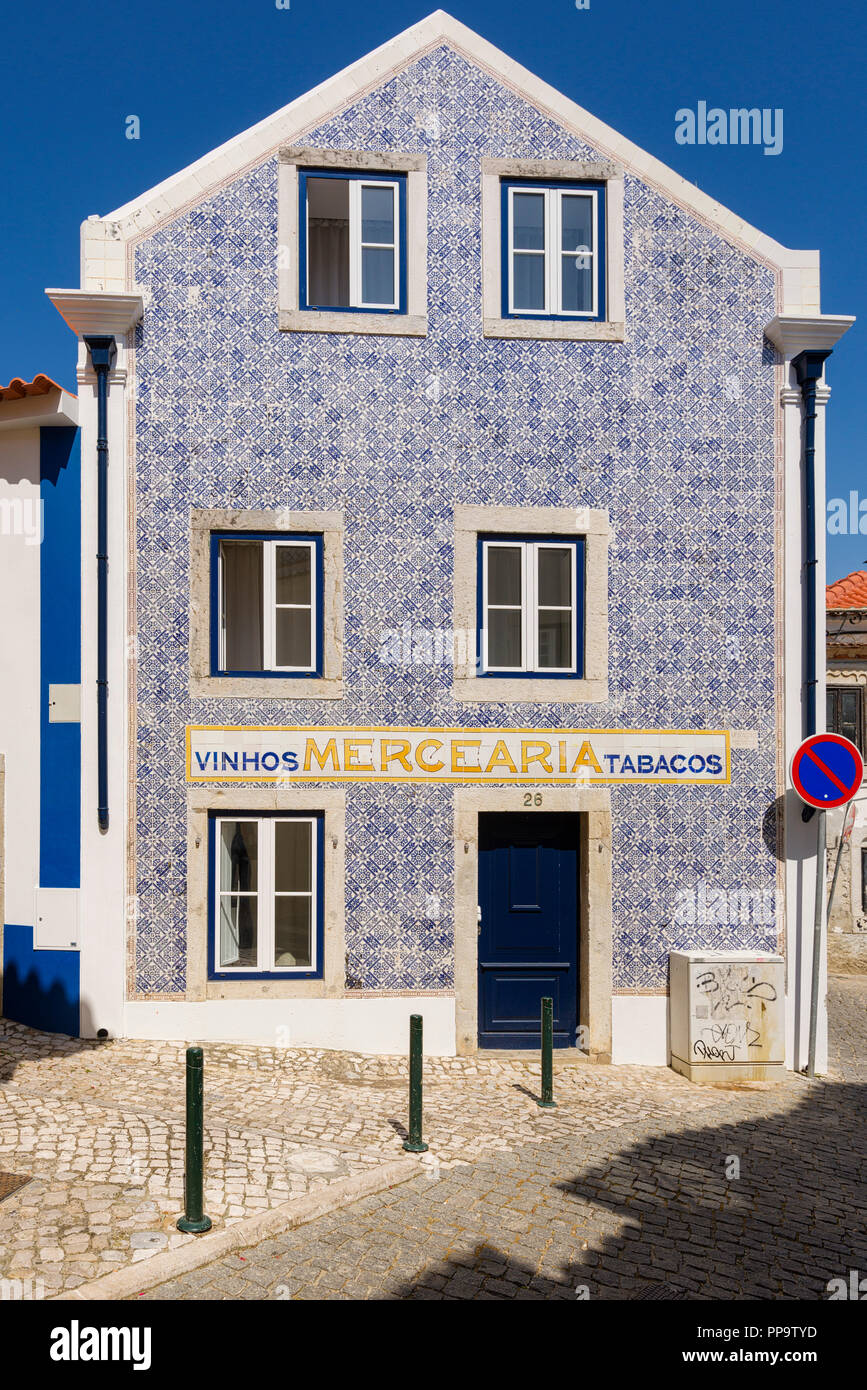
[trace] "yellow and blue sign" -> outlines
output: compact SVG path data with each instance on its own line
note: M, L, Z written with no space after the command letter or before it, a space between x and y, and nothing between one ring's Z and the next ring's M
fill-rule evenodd
M268 782L290 784L310 781L559 784L679 783L728 785L731 777L729 732L722 730L511 729L491 728L240 726L190 725L186 735L186 774L188 782Z

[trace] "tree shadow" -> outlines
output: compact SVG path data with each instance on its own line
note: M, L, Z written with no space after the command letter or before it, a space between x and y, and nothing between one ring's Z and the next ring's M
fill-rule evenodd
M643 1298L714 1300L827 1300L830 1280L848 1279L851 1269L867 1273L867 1229L857 1213L863 1211L867 1085L819 1083L809 1086L801 1102L773 1115L760 1114L758 1099L730 1120L674 1131L661 1124L626 1147L608 1149L612 1131L598 1133L588 1138L562 1136L535 1147L540 1187L561 1193L563 1201L544 1211L570 1226L584 1218L588 1248L572 1254L565 1244L561 1257L535 1268L488 1243L500 1228L494 1205L482 1210L478 1234L489 1238L467 1255L453 1254L393 1289L393 1298L554 1298L620 1300Z

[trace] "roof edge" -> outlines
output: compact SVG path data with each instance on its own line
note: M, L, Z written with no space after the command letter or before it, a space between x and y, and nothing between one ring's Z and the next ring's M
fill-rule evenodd
M436 11L282 108L106 216L83 223L83 283L107 289L124 287L122 248L117 242L138 238L205 197L229 177L259 163L285 143L297 142L302 136L440 43L445 43L599 150L654 187L744 250L783 272L782 309L811 314L819 312L819 251L789 249L737 216L657 159L595 117L443 10Z
M47 381L48 386L33 393L22 391L19 395L9 396L3 394L10 388L0 388L0 434L6 431L50 427L77 426L79 421L79 402L77 396L40 373L31 384L14 378L9 387L24 387Z

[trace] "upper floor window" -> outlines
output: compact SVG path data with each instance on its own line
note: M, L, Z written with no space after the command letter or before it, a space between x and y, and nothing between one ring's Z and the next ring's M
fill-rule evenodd
M305 535L216 534L212 534L212 675L319 675L321 671L322 630L321 613L322 573L322 536Z
M828 731L836 733L850 740L859 750L864 751L863 730L863 710L864 690L863 686L845 686L841 684L829 684L827 688L826 726Z
M406 313L406 175L372 176L368 174L301 169L299 175L301 246L299 300L300 310L346 310L381 313Z
M583 621L584 539L530 539L498 537L480 539L480 657L482 674L540 675L581 677L583 673Z
M604 249L605 243L605 183L543 184L502 180L503 276L503 317L574 318L597 321L605 319Z

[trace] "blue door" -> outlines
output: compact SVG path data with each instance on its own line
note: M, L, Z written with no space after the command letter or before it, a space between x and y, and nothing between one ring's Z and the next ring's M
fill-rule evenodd
M555 1047L575 1046L578 1008L578 815L539 812L480 815L479 864L479 1046L491 1048L537 1048L540 1044L540 1000L547 995L553 999Z

